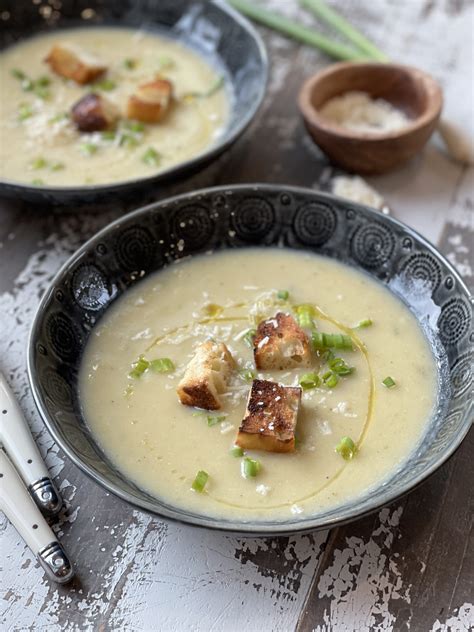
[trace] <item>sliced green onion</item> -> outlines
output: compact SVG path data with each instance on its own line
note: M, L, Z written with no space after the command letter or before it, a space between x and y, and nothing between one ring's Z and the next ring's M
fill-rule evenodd
M251 381L255 378L256 374L256 372L252 369L241 369L243 370L239 371L239 375L246 381Z
M365 328L372 326L373 322L370 318L368 318L360 321L354 328L354 329L358 329Z
M33 113L33 110L30 104L20 104L18 114L18 118L21 122L31 117Z
M312 372L303 375L300 379L299 383L301 387L305 390L313 389L319 386L321 382L320 377L316 373Z
M391 388L395 386L396 384L396 382L389 376L385 378L382 383L388 388Z
M16 68L12 68L14 69L11 69L11 75L15 78L19 80L23 80L27 78L26 74L21 70Z
M339 379L338 374L331 371L329 375L325 378L323 377L324 382L327 387L330 388L334 388L338 385Z
M44 169L48 164L44 157L37 157L31 164L31 168L35 170Z
M140 133L144 131L145 129L145 125L143 122L135 120L129 120L124 123L124 127L125 127L131 131L136 133Z
M263 24L268 27L278 31L308 45L318 48L333 57L339 59L353 60L368 59L367 55L330 39L309 28L292 21L285 17L271 10L263 8L248 0L229 0L230 4L238 10L254 20Z
M221 423L226 420L226 415L208 415L206 416L207 422L207 426L212 427Z
M160 154L153 148L151 147L146 150L142 157L142 162L150 166L157 166L159 163L161 158Z
M195 91L187 93L183 96L184 99L207 98L213 95L221 89L225 82L224 76L220 76L212 83L208 90L201 92L197 92Z
M351 438L345 435L340 441L335 448L335 451L341 455L345 460L351 460L357 452L357 448L355 444Z
M289 296L289 292L286 290L279 290L277 293L277 297L282 300L288 300Z
M259 461L246 456L241 463L241 473L244 478L251 478L256 477L259 472L261 468L261 465Z
M93 84L93 88L95 88L104 91L110 91L114 90L117 86L116 82L110 79L105 79L101 80Z
M158 60L159 62L160 67L160 71L162 70L169 69L173 68L175 65L175 61L170 57L166 55L160 55Z
M159 373L166 373L174 371L175 367L174 363L168 358L159 358L149 361L149 368L153 371Z
M209 477L208 473L202 470L199 470L191 486L193 490L199 493L202 493L207 482Z
M107 141L111 141L115 140L116 136L116 132L112 130L106 130L101 133L101 137L102 139Z
M238 458L244 456L244 452L242 448L238 446L234 446L229 452L233 457Z
M256 329L249 329L245 335L243 337L244 342L246 343L248 347L253 348L254 346L254 339L257 333Z
M132 368L128 375L131 378L136 379L141 377L145 371L149 368L150 364L148 360L142 355L132 364Z
M21 81L21 87L24 92L34 92L36 96L42 99L47 99L50 95L48 88L51 82L50 78L46 76L41 76L37 81L30 78L22 71L14 68L11 72L12 76Z
M363 53L375 60L382 61L388 61L388 57L381 51L369 40L338 13L333 9L328 6L321 0L300 0L301 4L310 10L318 17L322 19L350 41Z
M50 164L50 170L53 171L59 171L65 168L65 164L62 162L57 161Z
M31 181L31 184L36 185L43 185L44 183L44 181L43 180L39 178L36 178Z
M314 328L313 318L315 315L315 311L313 306L308 304L302 304L304 305L299 305L296 309L298 323L301 328Z
M63 112L57 114L49 119L48 122L49 124L53 124L61 121L69 119L69 115L67 112Z
M330 334L318 332L312 332L312 340L313 346L316 350L320 350L330 348L334 348L352 350L353 348L352 340L350 336L346 334Z
M132 134L130 134L122 132L120 135L119 140L119 146L129 147L130 148L135 147L139 144L139 140Z
M130 58L126 58L123 63L123 66L128 70L132 70L136 68L137 64L137 60Z
M84 143L80 145L80 149L83 154L87 156L91 156L95 154L98 150L98 146L96 144L92 143Z
M336 357L329 360L328 363L329 368L335 373L340 376L343 375L348 375L352 373L355 369L352 367L348 366L346 362L342 358Z

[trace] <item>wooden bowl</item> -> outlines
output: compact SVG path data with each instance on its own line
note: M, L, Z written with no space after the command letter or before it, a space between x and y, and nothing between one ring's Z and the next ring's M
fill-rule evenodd
M347 170L358 173L373 174L386 172L406 162L422 149L434 130L441 113L443 100L441 88L431 76L415 68L396 64L343 62L333 65L309 78L304 84L299 95L299 107L308 130L316 144L323 150L332 161ZM384 133L363 132L350 130L329 121L321 116L319 110L328 100L350 91L362 91L374 98L383 98L408 116L411 122L401 129Z

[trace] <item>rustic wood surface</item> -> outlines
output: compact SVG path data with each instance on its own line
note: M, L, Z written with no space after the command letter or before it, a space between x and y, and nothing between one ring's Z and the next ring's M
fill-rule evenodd
M474 549L471 536L473 511L474 437L472 432L449 462L412 494L371 516L344 527L302 536L259 539L239 538L160 521L134 510L89 481L57 448L39 420L25 378L27 334L40 297L60 265L87 237L124 212L124 208L88 209L62 214L20 203L0 203L0 365L15 390L51 472L68 503L54 527L76 564L77 578L69 588L50 585L11 525L1 516L0 630L75 630L298 631L332 632L360 630L468 631L474 628ZM255 123L231 151L196 177L155 192L153 199L214 184L256 181L289 183L317 188L326 184L332 169L307 138L297 113L295 96L303 79L329 62L323 55L262 29L272 62L268 95ZM474 136L472 62L474 8L472 0L331 0L395 60L415 64L432 73L443 84L446 100L445 115ZM369 180L386 199L396 217L408 223L439 246L473 287L474 171L448 161L433 138L423 155L395 173ZM266 0L266 4L310 24L314 21L291 0Z

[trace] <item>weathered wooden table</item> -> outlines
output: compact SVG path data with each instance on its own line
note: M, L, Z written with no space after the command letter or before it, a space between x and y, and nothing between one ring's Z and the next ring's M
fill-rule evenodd
M474 435L472 431L457 453L431 479L407 497L369 517L342 528L294 537L246 539L165 523L134 510L96 486L68 461L45 431L32 402L25 371L27 335L37 303L56 270L74 250L101 227L124 212L124 208L92 209L59 214L25 204L6 202L0 205L0 365L15 389L48 465L68 503L55 528L77 566L77 580L69 587L50 585L11 525L0 517L1 549L1 630L157 630L342 631L363 630L466 631L474 627L474 549L471 538ZM155 198L215 184L255 181L281 182L318 188L331 172L322 155L308 141L296 110L295 96L303 78L329 62L323 55L263 30L272 63L269 91L261 112L246 135L220 161L192 179L155 192ZM446 115L474 135L472 62L474 7L471 0L380 0L370 3L359 0L340 0L335 4L395 59L421 66L440 80L446 93ZM370 179L398 217L435 242L472 284L474 170L454 165L437 148L433 139L422 156L395 174ZM268 5L310 23L314 22L290 0L269 0Z

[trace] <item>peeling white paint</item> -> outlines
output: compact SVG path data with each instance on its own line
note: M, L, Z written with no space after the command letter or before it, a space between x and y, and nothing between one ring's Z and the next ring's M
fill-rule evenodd
M471 632L474 628L474 604L470 603L464 603L463 605L455 609L452 615L447 617L444 623L442 623L437 619L433 625L430 632Z
M405 585L396 561L390 554L391 546L398 535L397 530L402 512L402 507L392 510L385 508L379 512L379 524L367 540L357 537L346 538L346 548L334 550L332 563L321 576L318 586L320 598L328 598L332 601L329 610L325 610L323 623L314 627L314 632L329 632L329 630L354 630L363 631L392 630L395 623L395 618L390 611L391 600L402 600L410 605L410 585Z

